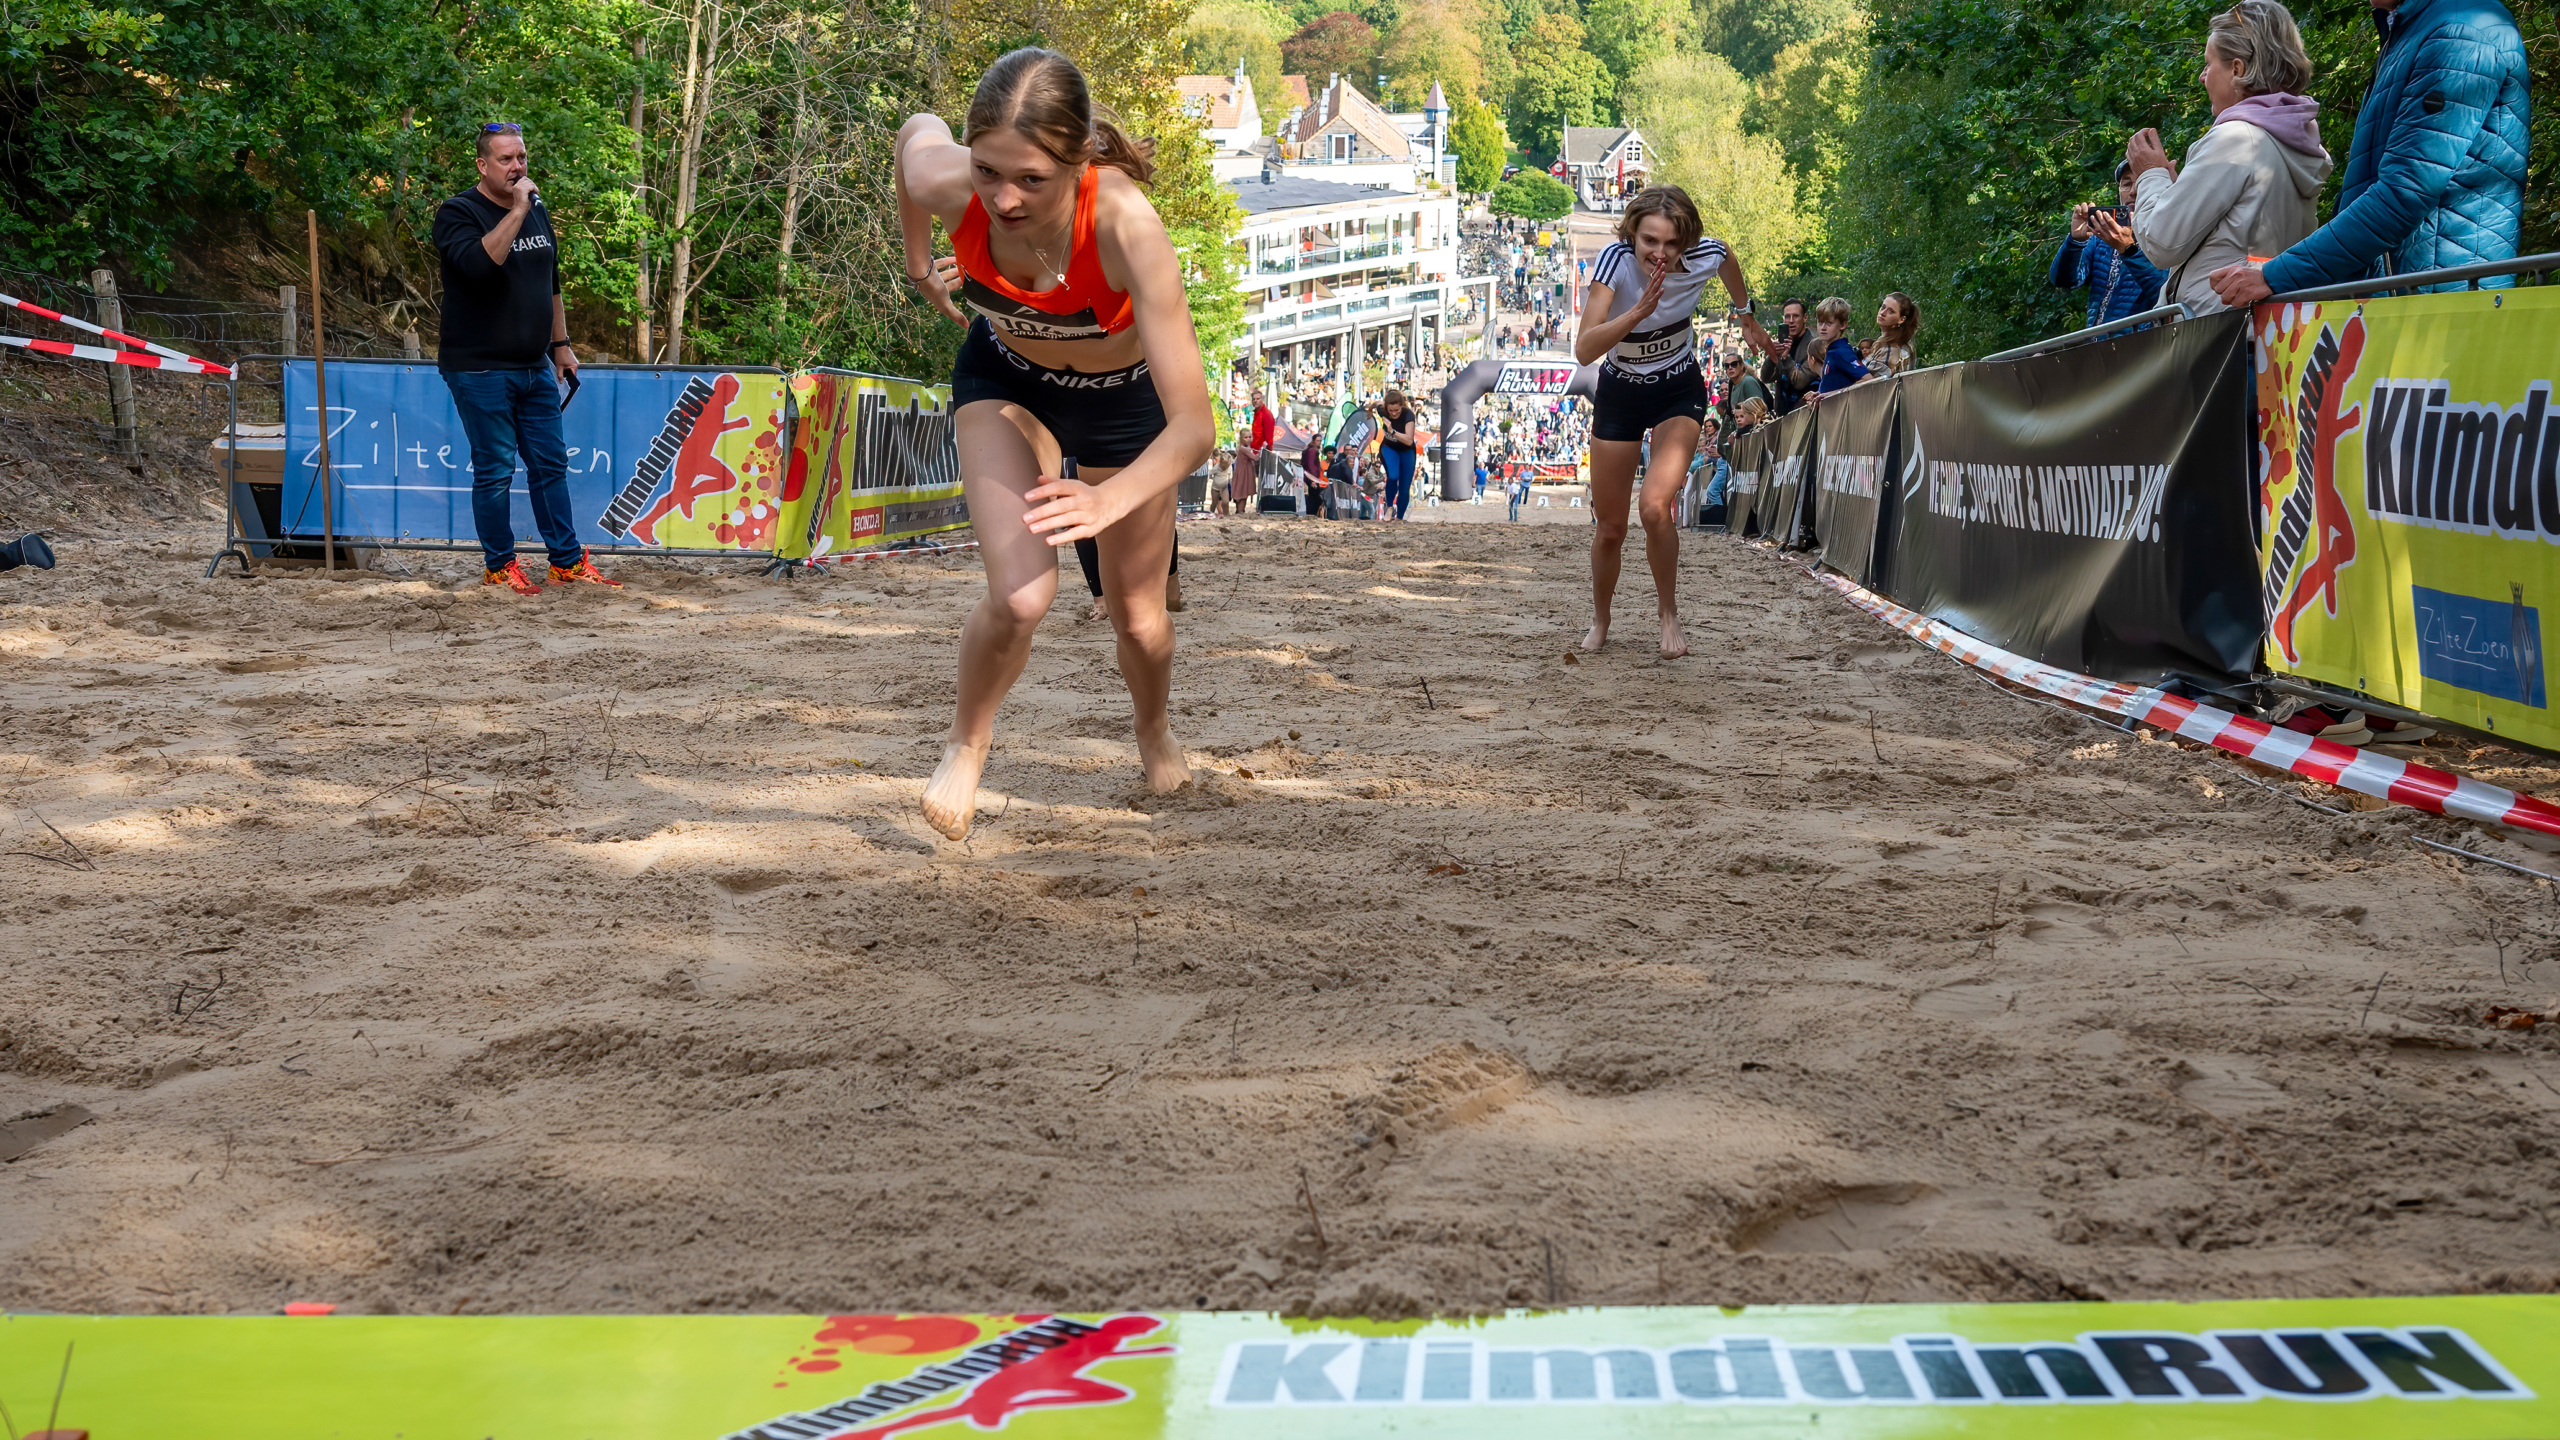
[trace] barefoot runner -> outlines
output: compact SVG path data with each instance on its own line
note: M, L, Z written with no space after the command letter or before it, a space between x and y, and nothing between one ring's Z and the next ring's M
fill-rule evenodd
M922 798L927 821L953 840L967 835L999 705L1026 664L1033 633L1055 597L1059 546L1093 537L1149 787L1170 792L1192 778L1167 717L1173 638L1165 601L1177 484L1211 453L1213 417L1176 254L1142 187L1152 174L1148 148L1127 138L1066 57L1029 47L1000 57L981 79L968 109L965 147L935 115L914 115L897 136L898 194L907 274L932 305L968 329L952 378L959 460L989 587L962 631L958 708L941 761ZM931 222L938 217L952 235L957 258L933 258ZM953 303L957 292L979 313L971 323ZM1080 463L1077 478L1059 478L1066 457Z
M1628 522L1629 501L1645 433L1653 433L1640 506L1647 560L1656 582L1662 654L1675 657L1688 653L1677 615L1678 495L1694 455L1707 405L1705 381L1694 354L1693 315L1710 276L1720 276L1741 325L1764 350L1772 342L1748 309L1747 289L1738 261L1720 240L1703 237L1701 216L1683 189L1665 185L1649 187L1628 203L1615 242L1603 250L1592 271L1574 351L1580 364L1600 361L1590 442L1590 488L1597 521L1591 556L1595 618L1581 648L1594 651L1606 644Z

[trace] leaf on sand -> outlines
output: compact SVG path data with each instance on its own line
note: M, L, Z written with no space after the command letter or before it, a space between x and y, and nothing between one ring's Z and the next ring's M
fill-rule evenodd
M1571 665L1579 665L1578 657L1573 652L1566 652L1563 657L1563 663Z
M2482 1016L2482 1022L2492 1028L2522 1031L2531 1030L2546 1020L2560 1019L2560 1009L2548 1012L2530 1010L2519 1007L2493 1006Z
M1432 867L1428 872L1430 876L1454 876L1468 873L1467 867L1454 863L1446 863Z
M1248 780L1251 780L1255 778L1254 772L1247 768L1239 766L1235 772L1238 777Z

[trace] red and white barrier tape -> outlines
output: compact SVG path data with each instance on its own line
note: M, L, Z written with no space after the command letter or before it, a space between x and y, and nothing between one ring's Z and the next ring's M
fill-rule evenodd
M1852 602L1922 643L1990 673L2071 702L2161 729L2291 773L2424 811L2560 837L2560 807L2452 773L2367 752L2170 695L2155 688L2105 681L2038 662L1993 646L1887 600L1839 577L1816 571L1816 577Z
M151 368L163 368L229 377L231 373L228 368L196 358L138 337L102 327L13 296L0 294L0 303L65 325L92 333L180 364L156 367L149 367L147 362L127 361ZM95 352L97 347L73 347L68 350L53 349L61 342L31 342L30 347L45 350L49 353L67 353L86 359L121 358L113 352L103 356Z
M69 357L186 373L198 373L229 379L231 371L223 366L182 356L173 359L160 355L4 334L0 334L0 344Z

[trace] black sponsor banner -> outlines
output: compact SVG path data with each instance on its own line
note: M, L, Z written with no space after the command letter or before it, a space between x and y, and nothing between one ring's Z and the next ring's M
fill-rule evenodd
M1819 432L1813 408L1802 407L1761 428L1769 458L1756 511L1757 534L1786 548L1800 544L1811 522L1806 507L1805 474L1818 445Z
M1767 455L1765 443L1766 426L1735 436L1728 457L1732 472L1728 485L1728 512L1730 533L1737 537L1747 538L1757 534L1757 501L1764 483Z
M1892 599L1994 644L2078 672L2143 685L2183 680L2210 692L2246 681L2262 634L2249 494L2250 396L2245 314L2236 312L2154 328L2019 361L1942 367L1898 378L1900 433L1886 572Z
M1898 394L1891 383L1866 383L1832 394L1815 406L1818 441L1808 472L1813 498L1814 530L1823 564L1866 587L1881 590L1887 582L1890 547L1883 544L1894 499L1895 442L1898 437Z

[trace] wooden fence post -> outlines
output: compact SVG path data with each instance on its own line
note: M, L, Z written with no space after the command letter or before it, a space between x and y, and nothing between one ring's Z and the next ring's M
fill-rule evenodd
M118 450L129 457L140 454L138 419L131 366L111 363L106 367ZM100 306L100 322L107 330L124 330L120 300L112 272L102 268L91 273L91 284Z

